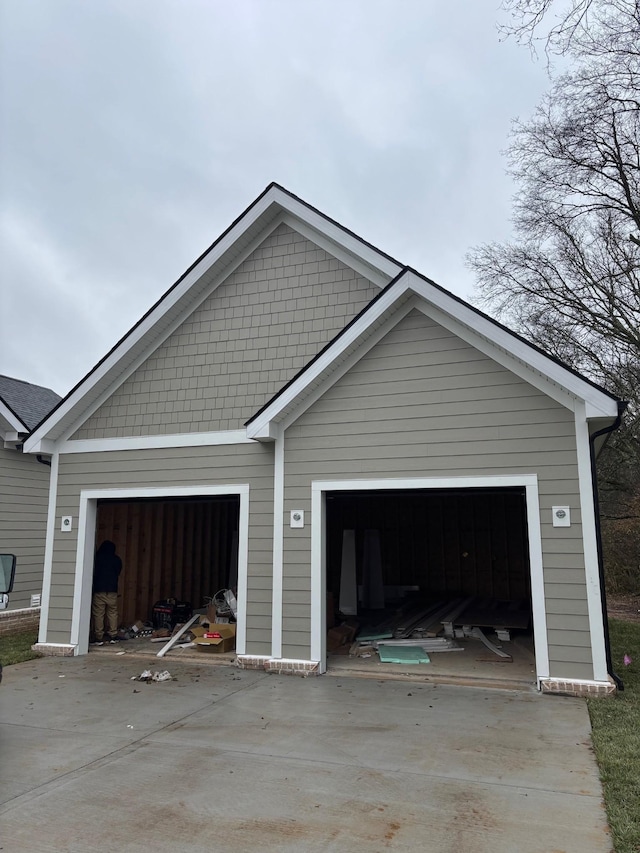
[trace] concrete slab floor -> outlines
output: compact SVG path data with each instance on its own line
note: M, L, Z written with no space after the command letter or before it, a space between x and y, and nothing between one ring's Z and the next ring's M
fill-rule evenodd
M377 654L365 658L334 654L329 655L327 662L329 674L350 674L365 677L408 677L414 680L438 683L463 684L475 684L479 686L524 689L536 689L536 672L532 638L520 637L508 642L499 643L494 635L489 635L493 642L498 642L500 647L511 655L509 659L501 658L484 646L480 640L469 638L457 640L463 651L430 653L430 663L410 665L388 664L381 663Z
M117 851L311 851L417 851L493 853L604 853L611 850L585 703L576 699L543 696L527 691L505 691L343 676L298 678L166 660L151 668L168 669L176 680L147 684L130 680L141 673L140 658L90 655L78 658L46 658L6 668L2 685L0 820L2 853L30 850L78 853L101 848Z
M328 675L397 678L417 681L485 686L490 687L525 689L536 689L536 672L532 636L519 636L508 642L499 642L495 636L490 634L490 638L512 656L508 659L500 658L488 649L478 639L468 638L458 641L463 651L439 653L432 653L430 663L411 666L381 663L376 653L367 658L336 654L330 654L327 661ZM90 646L90 655L116 655L149 659L157 666L164 660L163 666L174 661L229 665L235 662L235 652L221 655L202 652L191 645L184 648L176 644L163 659L157 659L157 652L164 646L145 638L139 638L114 645Z

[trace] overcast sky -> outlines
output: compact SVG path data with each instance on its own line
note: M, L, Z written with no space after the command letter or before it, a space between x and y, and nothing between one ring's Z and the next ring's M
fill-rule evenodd
M67 393L218 235L273 179L383 250L466 299L472 296L473 278L463 259L470 246L509 238L511 185L502 156L512 118L529 116L548 83L543 62L534 63L526 49L499 40L496 24L505 17L494 0L106 0L0 0L0 229L1 233L0 372Z

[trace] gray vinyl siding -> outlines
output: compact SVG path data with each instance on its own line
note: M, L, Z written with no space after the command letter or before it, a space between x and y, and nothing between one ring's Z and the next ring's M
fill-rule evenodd
M193 313L72 436L79 439L180 433L238 429L330 340L378 293L379 289L286 225L280 225Z
M270 654L271 648L273 505L273 447L257 444L60 455L56 513L52 583L47 642L69 643L73 603L80 491L84 489L127 488L240 484L249 483L249 525L247 615L247 652L253 654ZM65 515L73 516L73 531L66 533L60 531L60 519Z
M538 474L539 484L545 592L549 614L548 635L551 676L593 678L584 569L574 414L420 313L414 310L292 425L285 435L285 517L293 507L306 510L304 530L285 528L283 631L283 657L304 658L309 656L311 488L312 480L402 477ZM553 528L551 521L551 506L564 503L571 507L571 528ZM306 593L307 597L286 595L292 590Z
M9 609L13 610L31 606L31 594L41 594L42 588L50 472L50 468L37 462L35 457L0 447L0 550L4 553L14 553L17 558L17 568L14 589L9 598Z

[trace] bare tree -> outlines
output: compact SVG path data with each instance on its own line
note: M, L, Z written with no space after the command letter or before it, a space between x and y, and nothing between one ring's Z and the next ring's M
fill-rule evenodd
M504 37L513 37L520 43L528 45L533 53L537 53L537 46L543 45L547 56L569 54L576 58L600 56L614 57L629 52L637 54L640 49L635 28L638 14L638 0L504 0L502 7L509 15L509 21L499 28Z
M530 121L515 123L509 153L510 170L519 187L514 203L513 221L516 239L513 243L484 245L471 251L468 262L476 272L481 300L491 311L519 329L538 344L634 402L636 412L640 406L640 105L632 96L611 97L605 79L595 78L593 69L582 69L558 78Z
M541 39L548 54L563 54L571 63L571 70L557 75L550 69L550 89L530 120L515 122L508 150L509 169L518 187L513 210L514 242L476 247L469 253L469 264L476 273L481 304L537 344L631 402L623 432L614 439L602 459L603 508L613 521L628 523L634 530L635 542L639 543L637 514L640 507L640 3L627 0L506 0L505 6L513 16L511 25L503 30L533 47ZM636 554L636 578L640 581L640 553Z

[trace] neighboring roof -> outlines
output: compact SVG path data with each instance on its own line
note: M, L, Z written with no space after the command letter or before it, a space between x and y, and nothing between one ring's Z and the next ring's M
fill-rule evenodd
M131 373L148 355L158 347L190 312L210 293L280 224L286 223L357 271L362 276L382 288L402 270L403 265L276 183L271 183L251 205L238 217L89 373L76 385L43 422L38 424L24 446L27 452L41 447L40 442L44 439L55 441L90 413L108 396L115 384Z
M615 419L621 399L545 352L492 318L409 267L405 269L331 341L260 409L245 423L248 438L264 439L274 437L274 426L296 415L307 400L321 393L358 358L363 348L375 341L397 322L401 311L417 307L482 351L504 364L531 383L554 395L556 390L584 401L588 418Z
M21 431L28 431L32 429L56 406L61 399L60 395L48 388L5 376L0 374L0 400L19 420L26 429Z

